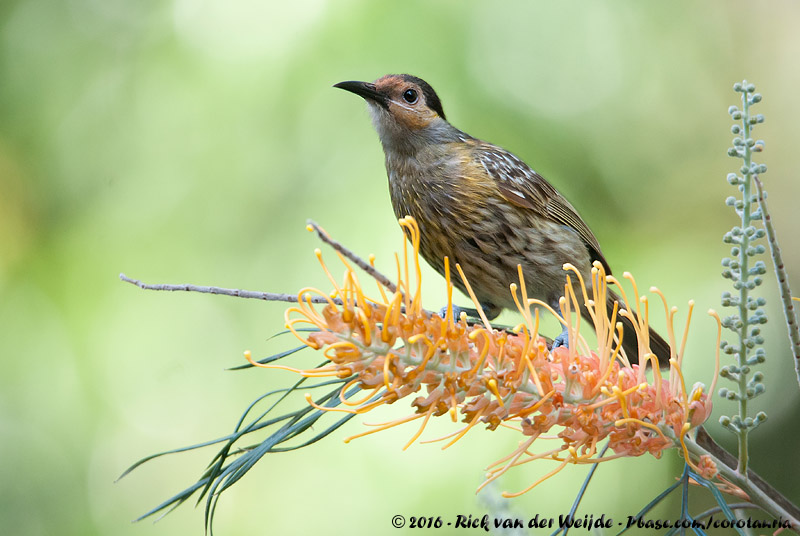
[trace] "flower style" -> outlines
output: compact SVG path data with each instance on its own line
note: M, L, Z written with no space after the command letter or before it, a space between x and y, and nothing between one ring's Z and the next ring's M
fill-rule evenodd
M480 423L492 431L501 426L515 430L523 436L517 449L489 466L489 476L478 490L513 467L539 459L556 460L556 468L519 493L503 493L507 497L521 495L570 464L598 463L625 456L639 456L648 452L658 459L666 448L680 446L691 465L683 438L689 430L703 423L712 411L710 391L699 383L687 392L681 369L689 321L678 346L673 325L676 308L669 308L661 291L651 287L665 305L671 354L669 371L660 371L648 343L648 299L639 295L634 279L627 273L623 276L633 287L635 300L630 302L619 280L605 273L599 262L594 264L590 286L573 266L565 265L567 283L558 314L542 301L528 298L521 269L518 284L509 285L523 321L511 330L494 329L485 317L459 265L455 265L481 317L482 324L469 325L465 313L456 321L452 313L452 282L447 278L447 309L444 317L424 310L421 303L421 273L418 253L420 234L413 217L399 220L412 245L410 255L405 241L403 258L396 256L397 284L395 289L378 283L378 296L368 296L350 263L339 253L346 270L341 284L331 275L318 249L316 254L335 289L330 295L309 287L300 291L297 305L286 310L287 327L307 346L322 351L329 362L310 371L257 363L246 353L252 365L292 370L306 377L350 378L339 397L343 407L318 407L307 394L306 400L318 409L361 414L417 393L411 404L415 413L353 436L346 441L418 419L422 422L404 448L418 440L430 418L447 414L455 422L460 414L465 426L443 438L448 448ZM539 335L539 310L547 310L569 329L569 346L549 350L545 339ZM640 364L631 364L621 347L622 328L616 316L630 318L637 331ZM598 346L592 350L580 334L579 296L589 311L597 334ZM608 283L619 287L625 306L609 315L604 307ZM536 453L530 451L536 440L555 433L561 445ZM600 457L597 445L606 438L613 453ZM325 297L327 304L318 309L309 299L315 294ZM356 385L364 392L356 401L345 395ZM297 329L302 323L318 330L311 333ZM445 273L449 275L449 259L445 258Z

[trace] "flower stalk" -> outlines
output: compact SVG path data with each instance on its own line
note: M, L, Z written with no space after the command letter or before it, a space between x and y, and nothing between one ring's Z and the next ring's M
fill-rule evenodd
M742 159L741 176L734 173L728 175L728 182L737 187L742 198L728 197L726 204L733 207L740 219L741 224L733 227L723 238L724 243L731 244L731 257L723 259L723 277L732 280L736 295L725 292L722 298L723 306L734 307L738 313L725 317L722 321L723 326L733 331L738 340L733 345L723 340L722 345L723 352L735 356L736 364L723 367L721 371L722 376L734 382L736 390L720 389L720 396L738 403L738 413L732 416L721 416L720 423L738 437L738 470L743 475L747 475L749 457L748 446L748 435L750 431L766 420L766 413L760 412L754 417L748 416L748 401L764 392L763 373L757 372L750 377L751 367L765 360L764 349L759 347L765 342L761 334L761 325L766 323L767 317L762 307L766 304L764 298L751 296L752 291L763 282L762 275L767 271L763 261L757 261L750 265L751 258L765 253L765 246L754 243L765 236L765 231L752 223L761 219L761 210L757 206L757 196L752 193L752 179L754 175L766 172L766 166L752 161L752 154L763 150L763 140L754 141L751 135L755 125L764 122L763 114L751 115L750 107L761 101L761 95L755 92L755 86L745 81L734 84L734 91L741 93L742 109L731 105L728 112L736 122L730 129L735 136L733 146L727 151L730 156Z

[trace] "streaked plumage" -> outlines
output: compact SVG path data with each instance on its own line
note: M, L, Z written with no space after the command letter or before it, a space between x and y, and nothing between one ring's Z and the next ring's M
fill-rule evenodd
M462 132L446 121L440 99L425 81L409 75L388 75L371 84L360 82L344 82L336 85L360 95L368 102L374 125L384 148L392 204L397 217L412 216L418 221L421 233L421 254L440 273L444 272L444 256L450 257L453 283L464 292L464 287L454 268L455 262L461 265L479 301L492 317L505 308L515 308L508 284L518 281L517 264L522 266L529 295L555 305L564 291L565 275L563 264L569 262L579 269L588 285L592 261L598 260L611 273L596 238L571 204L547 181L512 153ZM669 346L651 329L651 348L664 366L669 358ZM638 355L635 332L627 322L623 343L629 358L635 360Z

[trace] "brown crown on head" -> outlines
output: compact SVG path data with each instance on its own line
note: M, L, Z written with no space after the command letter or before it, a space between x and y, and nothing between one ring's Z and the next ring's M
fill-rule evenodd
M408 74L389 74L376 81L376 85L381 80L386 80L390 78L395 78L405 82L412 83L418 86L421 90L425 99L427 106L443 119L447 120L440 99L432 87L424 80L418 77Z

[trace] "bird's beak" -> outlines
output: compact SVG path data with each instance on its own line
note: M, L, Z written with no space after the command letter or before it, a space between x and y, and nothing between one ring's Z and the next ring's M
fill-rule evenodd
M377 90L375 84L359 81L345 81L333 85L333 87L346 90L360 96L366 100L371 101L386 108L388 104L387 96Z

